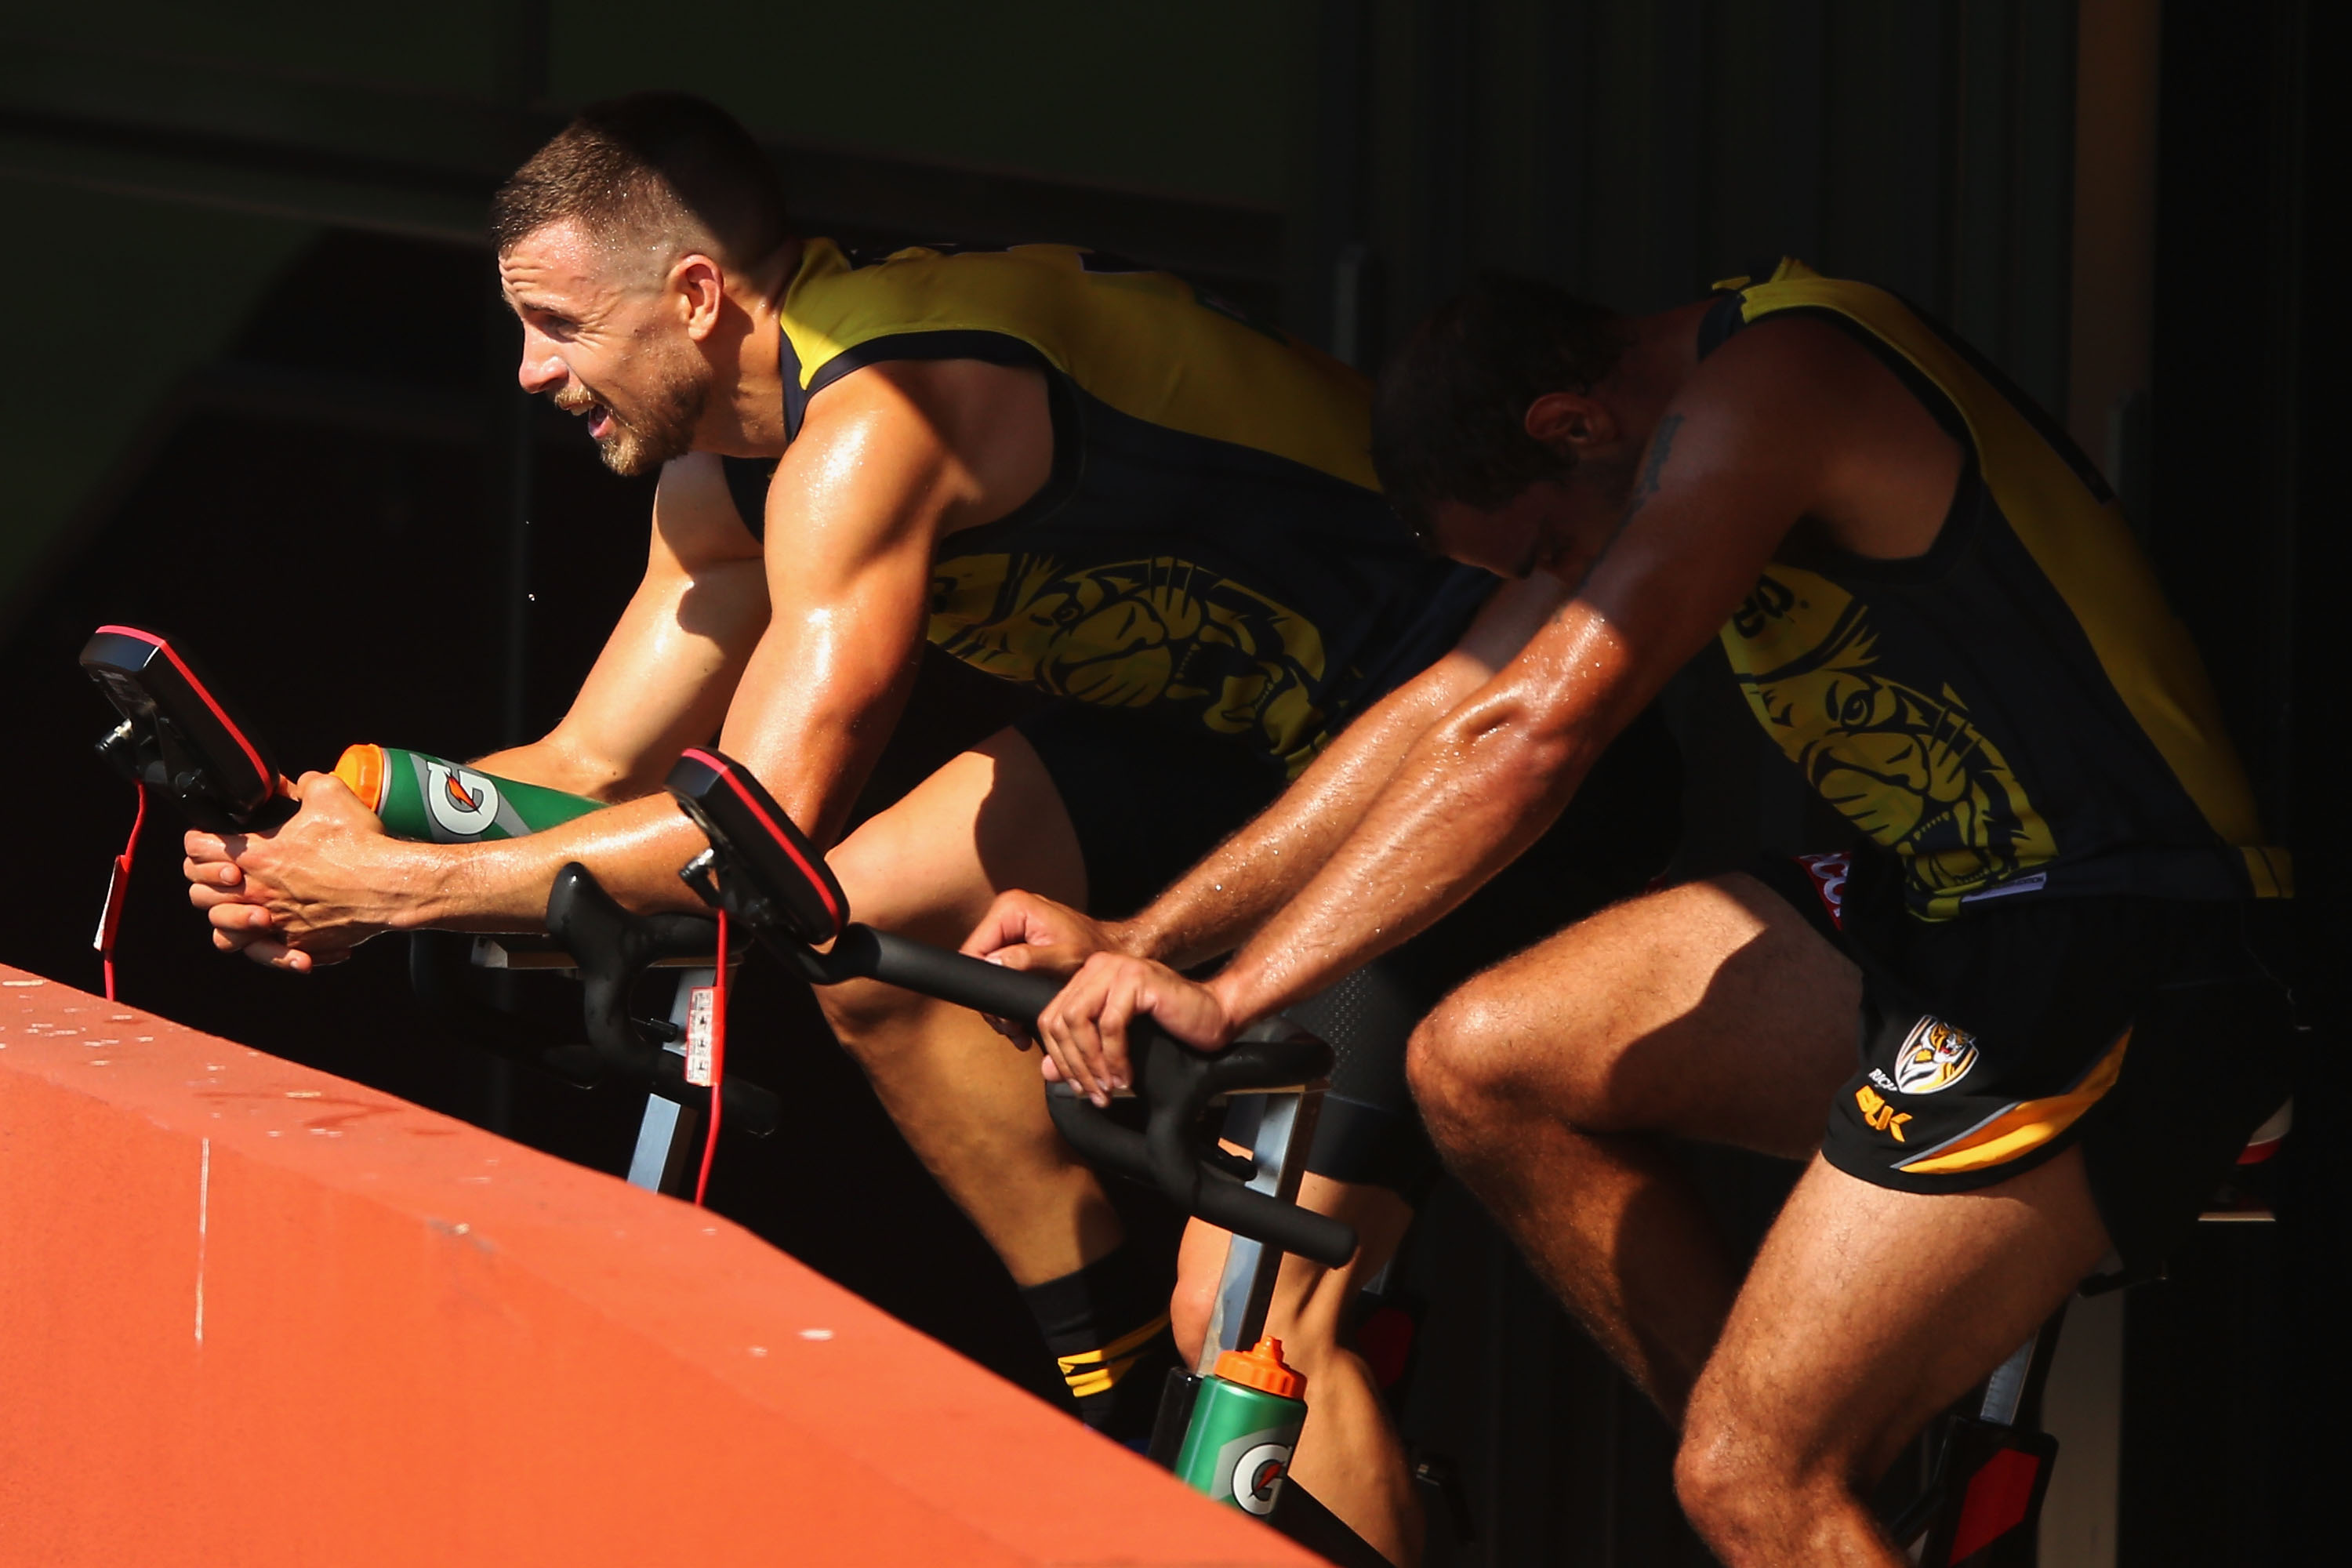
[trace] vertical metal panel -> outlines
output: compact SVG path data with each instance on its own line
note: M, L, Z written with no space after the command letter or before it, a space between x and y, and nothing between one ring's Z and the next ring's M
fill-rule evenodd
M1627 303L1633 309L1658 309L1691 297L1714 274L1702 254L1707 181L1706 132L1710 110L1705 68L1709 19L1705 0L1652 0L1650 82L1651 202L1649 215L1650 257L1643 296Z

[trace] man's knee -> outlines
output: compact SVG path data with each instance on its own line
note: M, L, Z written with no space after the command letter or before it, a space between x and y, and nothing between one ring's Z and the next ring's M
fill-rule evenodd
M1196 1366L1213 1313L1219 1278L1217 1272L1187 1268L1181 1268L1170 1300L1171 1332L1180 1358L1186 1367Z
M814 989L817 1003L838 1042L863 1060L869 1048L880 1048L881 1042L894 1037L893 1026L904 1026L936 1004L905 989L868 981L853 981Z
M1677 1499L1695 1527L1712 1540L1727 1525L1771 1469L1752 1442L1746 1442L1737 1426L1726 1420L1708 1404L1695 1398L1687 1411L1673 1469Z
M1809 1538L1814 1524L1843 1519L1852 1506L1850 1455L1842 1447L1790 1442L1765 1412L1751 1407L1718 1376L1703 1377L1685 1411L1673 1473L1677 1498L1694 1527L1720 1554L1737 1543L1778 1542L1784 1546Z
M1414 1030L1408 1043L1406 1065L1411 1090L1429 1129L1443 1142L1457 1142L1510 1107L1515 1091L1513 1054L1509 1049L1506 1001L1475 981L1447 996Z

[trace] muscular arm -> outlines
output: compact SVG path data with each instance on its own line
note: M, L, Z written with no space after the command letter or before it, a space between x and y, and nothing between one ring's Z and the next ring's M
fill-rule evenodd
M1506 584L1495 594L1454 647L1358 718L1276 801L1132 918L1111 928L1123 950L1180 969L1228 951L1300 890L1363 818L1416 740L1503 668L1567 595L1566 586L1545 575Z
M895 720L919 653L932 549L940 534L980 513L1010 506L960 455L989 416L971 415L972 371L1027 376L986 366L908 364L873 367L834 384L813 405L810 422L779 466L768 497L766 570L770 618L727 710L719 744L749 766L821 845L832 842ZM698 908L676 874L703 841L667 798L655 795L522 838L457 847L411 924L536 923L555 872L571 858L590 865L615 897L635 908Z
M1791 527L1810 515L1844 547L1887 557L1915 553L1932 542L1958 470L1958 452L1907 399L1887 399L1894 378L1825 326L1793 322L1794 331L1752 333L1704 364L1663 416L1617 534L1581 589L1501 674L1421 739L1375 801L1361 826L1291 904L1267 923L1207 989L1233 1022L1245 1022L1307 996L1432 924L1519 854L1559 816L1603 749L1736 609Z
M1193 1045L1218 1047L1252 1021L1310 995L1433 923L1517 855L1559 816L1603 749L1737 607L1798 520L1812 518L1841 547L1883 557L1916 554L1933 542L1958 469L1958 450L1883 367L1832 328L1801 321L1750 330L1698 367L1661 416L1627 509L1584 584L1503 670L1414 740L1349 837L1207 986L1125 952L1097 951L1037 1021L1052 1076L1066 1077L1099 1102L1126 1081L1125 1029L1139 1011Z
M813 402L809 421L780 466L768 500L767 623L727 706L722 741L824 841L836 833L903 698L921 636L932 547L940 534L1000 516L1034 492L1052 461L1042 384L1035 372L950 362L870 367L835 383ZM256 892L267 889L269 924L290 944L335 951L381 929L535 929L556 871L574 858L591 866L614 896L638 909L693 906L676 872L703 841L666 796L635 799L527 837L466 846L399 845L352 828L356 805L338 784L305 779L305 811L276 837L252 840L236 857ZM655 748L645 761L621 754L631 721L611 717L627 707L639 673L619 665L592 713L606 717L583 764L553 752L537 757L618 793L656 783L680 744L707 736L717 702L689 702L689 711L635 720L637 742Z

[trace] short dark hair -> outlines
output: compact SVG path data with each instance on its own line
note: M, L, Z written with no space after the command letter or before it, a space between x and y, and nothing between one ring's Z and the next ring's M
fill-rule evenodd
M1426 541L1433 510L1448 500L1483 508L1500 505L1539 479L1565 477L1576 459L1529 437L1523 425L1527 410L1538 396L1555 391L1588 392L1613 369L1626 343L1625 321L1616 313L1540 280L1487 272L1423 321L1379 378L1372 416L1372 461L1392 506Z
M681 91L646 91L594 104L583 110L507 181L492 199L489 230L499 255L550 223L573 218L599 235L634 230L652 236L696 225L716 244L722 262L747 267L772 253L790 237L783 194L774 165L739 122L709 101Z

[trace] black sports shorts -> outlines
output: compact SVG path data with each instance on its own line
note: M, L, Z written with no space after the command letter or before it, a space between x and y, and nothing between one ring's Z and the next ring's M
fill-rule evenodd
M2250 1133L2287 1098L2294 1016L2286 968L2285 907L2274 901L2200 902L2124 897L2036 900L2027 894L1940 922L1917 921L1905 911L1893 858L1869 851L1759 864L1756 873L1853 961L1864 976L1857 1071L1834 1100L1822 1153L1838 1170L1881 1187L1930 1194L1977 1190L2021 1173L2079 1143L2095 1201L2122 1265L2119 1281L2152 1276L2226 1174Z
M1522 857L1436 927L1286 1015L1331 1045L1337 1058L1307 1169L1337 1181L1388 1186L1418 1205L1442 1170L1411 1101L1404 1053L1412 1028L1447 991L1479 969L1641 888L1671 856L1679 825L1679 757L1662 721L1653 712L1635 723L1603 755L1562 820ZM1282 778L1239 749L1203 744L1198 729L1169 727L1148 713L1061 703L1024 718L1014 725L1038 752L1071 819L1088 874L1090 913L1118 919L1139 910L1281 793Z

